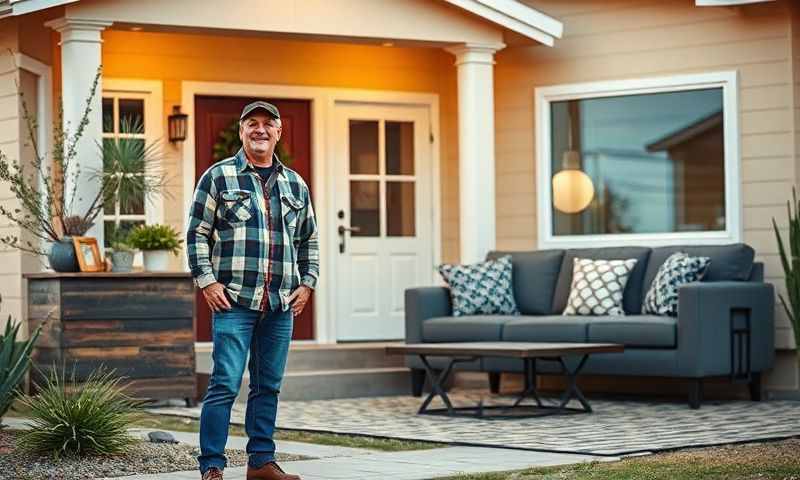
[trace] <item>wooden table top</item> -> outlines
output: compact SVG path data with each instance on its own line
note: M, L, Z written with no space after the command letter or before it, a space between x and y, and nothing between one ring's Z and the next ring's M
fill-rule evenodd
M30 273L23 274L23 278L30 279L57 279L61 278L78 279L101 278L174 278L192 279L191 272L172 271L160 272L156 272L136 270L131 272L52 272Z
M555 343L533 342L461 342L457 343L424 343L386 346L386 354L409 354L439 356L491 356L521 358L556 356L575 354L606 353L616 353L624 351L624 346L620 344L604 343Z

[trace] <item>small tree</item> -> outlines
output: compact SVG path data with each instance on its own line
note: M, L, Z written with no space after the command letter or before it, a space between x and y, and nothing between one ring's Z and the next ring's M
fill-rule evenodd
M37 142L37 120L29 111L23 95L20 96L23 118L34 156L30 170L25 168L17 161L12 161L0 149L0 182L7 182L20 207L12 209L0 204L0 214L33 236L34 241L21 239L15 235L0 236L0 244L38 255L47 255L47 251L41 247L41 242L57 242L67 235L82 235L91 227L103 207L104 192L109 188L106 182L101 182L99 191L85 212L75 212L75 202L81 170L77 160L79 143L89 122L92 101L96 95L101 73L99 68L90 89L81 118L73 133L63 123L63 106L59 107L58 119L53 126L52 166L46 163L47 153L42 151Z

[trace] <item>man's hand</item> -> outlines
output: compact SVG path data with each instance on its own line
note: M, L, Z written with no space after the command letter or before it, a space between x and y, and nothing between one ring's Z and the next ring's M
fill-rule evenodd
M219 312L231 309L231 306L224 292L224 287L220 282L215 282L202 289L202 292L208 305L213 312Z
M287 299L291 306L292 312L295 317L299 316L302 312L311 294L312 289L305 285L301 285L291 293Z

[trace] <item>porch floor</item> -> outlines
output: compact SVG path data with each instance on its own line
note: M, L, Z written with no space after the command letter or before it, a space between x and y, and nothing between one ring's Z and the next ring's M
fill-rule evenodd
M691 410L684 401L650 401L589 397L595 413L559 415L539 418L482 420L473 418L415 415L422 399L408 396L305 401L281 401L279 405L278 428L329 432L441 442L468 446L499 447L547 452L615 456L654 452L682 448L786 438L800 435L800 401L769 401L755 402L739 400L704 402L700 410ZM488 391L459 389L449 394L455 405L474 405L482 397L485 405L510 403L514 397L489 395ZM194 408L166 407L151 409L153 413L176 415L199 418L200 406ZM236 403L232 414L231 423L244 424L245 404ZM437 398L432 405L442 406Z

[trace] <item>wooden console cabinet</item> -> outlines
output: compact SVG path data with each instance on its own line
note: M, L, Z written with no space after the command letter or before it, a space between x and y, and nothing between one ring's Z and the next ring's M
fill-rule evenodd
M194 287L189 273L134 272L130 273L45 273L24 275L28 282L28 318L29 332L46 322L33 352L33 364L44 372L49 372L53 365L66 367L67 379L74 370L77 381L84 381L92 371L102 366L115 371L128 386L128 394L139 398L160 399L184 399L188 405L194 405L196 388L194 339ZM31 368L31 379L40 382L42 378L35 368Z

